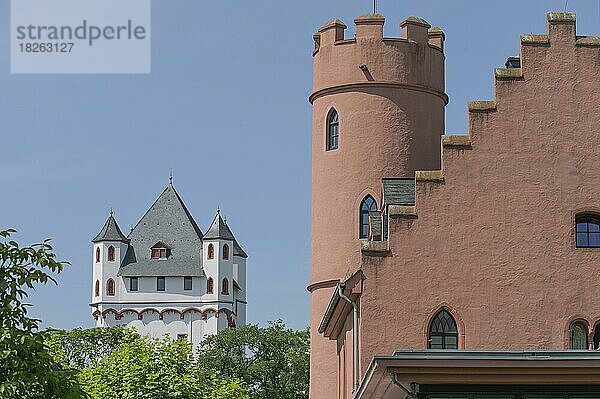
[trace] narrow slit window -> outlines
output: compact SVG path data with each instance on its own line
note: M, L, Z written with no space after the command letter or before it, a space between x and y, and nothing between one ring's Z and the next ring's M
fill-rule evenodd
M229 282L227 278L224 278L222 282L222 294L227 295L229 294Z
M107 284L106 292L107 296L114 296L115 294L115 281L112 279L108 279Z
M192 277L191 277L187 276L189 277L184 277L184 290L192 290Z
M229 246L228 244L224 244L223 247L223 256L222 256L224 260L228 260L229 258Z
M157 277L157 291L165 291L165 277Z
M326 148L328 151L338 149L339 143L339 117L337 111L334 109L332 109L329 114L327 122L327 143Z
M138 277L131 277L130 280L130 291L134 292L138 291Z
M116 257L115 256L115 248L114 246L110 246L108 249L108 261L110 262L114 262Z

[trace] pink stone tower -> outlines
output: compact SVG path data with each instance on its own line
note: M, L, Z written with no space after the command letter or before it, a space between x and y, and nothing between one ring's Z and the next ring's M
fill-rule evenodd
M385 17L376 13L355 18L356 32L355 38L345 38L345 25L336 19L322 26L315 35L313 92L309 99L313 107L312 182L311 280L308 288L312 295L311 314L311 398L320 399L338 397L331 389L337 389L338 346L318 333L318 327L336 284L347 275L356 271L361 265L361 241L359 236L360 204L369 194L380 206L382 177L413 176L416 170L441 170L440 140L444 132L444 108L448 101L445 91L444 74L444 33L420 18L411 17L401 23L402 38L388 38L383 36ZM329 119L333 109L338 113L338 140L334 149L328 148Z

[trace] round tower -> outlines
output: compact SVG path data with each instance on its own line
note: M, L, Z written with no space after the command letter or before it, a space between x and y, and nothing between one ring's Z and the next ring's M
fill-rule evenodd
M444 90L444 33L437 28L432 29L426 21L412 16L401 23L402 38L383 38L385 17L376 13L355 18L356 34L351 40L344 37L346 27L340 20L334 20L322 26L315 35L313 92L309 100L313 106L311 270L310 290L312 294L311 321L311 379L311 398L331 397L330 386L337 386L337 359L335 342L327 342L317 331L335 284L346 275L357 270L361 264L361 240L365 236L360 209L365 199L370 210L380 209L382 177L413 177L416 170L439 170L441 166L440 136L444 133L444 109L448 100Z

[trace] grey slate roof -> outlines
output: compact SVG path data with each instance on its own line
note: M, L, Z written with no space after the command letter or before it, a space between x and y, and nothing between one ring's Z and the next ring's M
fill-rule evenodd
M202 265L202 233L198 226L173 186L169 185L158 198L134 228L128 237L130 244L120 268L118 275L127 277L152 276L204 276ZM151 248L160 241L170 247L170 256L166 259L151 259Z
M203 238L207 239L216 239L233 240L235 239L232 232L222 218L219 211L214 219L211 225Z
M234 242L233 251L234 256L238 256L244 258L248 258L248 256L236 240L234 238Z
M227 224L222 218L219 211L214 219L206 234L204 235L204 239L220 239L229 240L233 241L233 252L234 256L239 256L245 258L249 257L248 256L238 243L230 229Z
M100 233L91 241L95 243L105 241L114 241L127 242L127 239L120 229L111 211L110 215L100 232Z
M383 190L383 200L386 205L404 205L408 206L415 205L415 182L414 178L382 178Z

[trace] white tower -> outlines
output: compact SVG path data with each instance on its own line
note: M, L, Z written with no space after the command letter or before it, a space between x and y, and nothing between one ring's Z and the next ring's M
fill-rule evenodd
M125 256L128 246L128 241L120 229L115 219L111 210L109 217L99 234L92 240L93 244L93 269L92 292L92 306L96 305L96 311L101 315L104 305L109 305L118 301L123 288L121 282L122 280L117 276L119 268ZM103 317L97 317L97 326L103 326Z
M219 210L209 229L203 238L204 269L207 279L214 281L213 294L209 294L218 306L219 310L226 309L228 318L218 317L214 328L218 331L228 327L245 324L245 259L246 255L237 244L235 237L221 216ZM243 284L240 284L240 262L244 265L242 270ZM244 302L240 307L240 299Z

